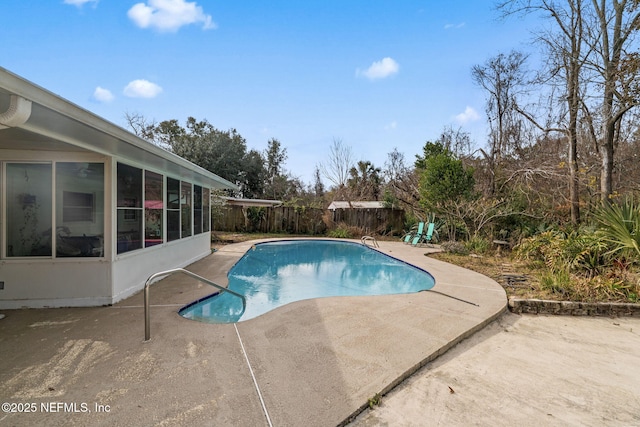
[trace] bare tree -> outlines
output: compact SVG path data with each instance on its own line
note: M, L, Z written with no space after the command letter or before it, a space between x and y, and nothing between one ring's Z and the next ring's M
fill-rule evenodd
M559 90L551 92L560 102L566 104L564 110L568 114L561 114L556 125L548 123L541 124L529 113L517 106L518 111L526 117L544 132L557 131L565 135L568 141L569 185L569 194L572 223L580 223L579 171L578 158L578 124L584 99L581 92L584 65L588 56L583 50L585 34L582 0L565 0L560 2L545 0L536 1L522 0L512 0L502 4L500 7L506 15L518 12L525 13L541 13L552 21L553 29L538 33L537 41L543 46L547 54L547 65L544 81L558 86Z
M383 173L385 177L386 187L397 200L404 206L405 210L409 211L421 218L424 218L424 210L420 204L419 177L414 168L408 167L405 162L404 154L399 152L396 147L392 152L388 153L388 156Z
M152 136L153 132L152 132L156 125L154 121L150 122L141 114L136 112L132 113L128 112L125 112L125 120L128 126L135 135L146 139L150 139L149 136Z
M341 139L334 138L330 150L329 157L326 163L321 163L319 167L324 177L328 179L335 187L337 197L343 196L350 176L350 171L354 163L352 150L350 146L344 145Z
M439 139L445 148L452 152L456 157L460 158L471 155L472 150L472 143L469 132L463 131L461 127L455 129L451 126L445 126Z
M496 174L503 156L515 146L520 144L519 136L520 120L515 110L517 93L526 83L524 68L526 56L520 52L512 51L509 55L501 54L489 59L484 65L477 65L472 68L472 80L488 92L486 108L490 129L489 151L482 151L488 163L489 173L489 184L487 188L487 195L491 196L495 193L496 183Z
M601 120L601 135L599 139L599 149L602 163L601 176L601 197L603 202L608 202L613 190L614 151L619 138L619 128L623 117L629 110L638 105L638 79L639 75L638 56L636 52L629 52L630 44L634 41L634 37L640 28L640 2L636 0L592 0L595 18L589 42L597 58L592 64L600 76L600 85L602 89Z
M613 191L614 153L620 137L623 116L631 109L638 105L639 85L639 58L634 46L635 36L640 26L640 2L636 0L508 0L501 3L498 7L507 16L518 12L527 13L539 12L551 20L554 30L538 37L547 48L551 76L563 79L567 91L562 91L559 98L566 102L568 117L560 124L561 130L569 139L570 164L570 187L572 211L572 220L579 221L578 171L577 150L580 134L579 123L583 121L600 157L601 168L600 187L601 201L608 201Z

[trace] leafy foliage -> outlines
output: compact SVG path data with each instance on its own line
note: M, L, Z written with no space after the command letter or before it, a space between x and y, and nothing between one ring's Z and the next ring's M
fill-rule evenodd
M354 236L350 227L344 224L340 224L334 229L330 231L329 230L328 236L334 238L353 238Z
M469 239L465 244L466 251L477 254L485 254L489 252L491 248L491 243L488 239L476 236Z
M376 167L369 161L359 161L356 166L350 168L349 173L350 176L347 182L352 197L354 197L360 200L379 200L380 186L382 181L380 168Z
M443 251L454 254L468 255L469 251L463 243L455 241L446 241L441 243L441 247Z
M630 196L619 205L615 204L608 204L602 207L596 214L596 218L599 222L605 235L604 239L608 242L614 245L613 251L618 252L625 252L630 254L640 261L640 205L633 200Z
M437 210L439 205L445 203L462 199L468 200L472 199L475 182L472 168L465 168L461 160L455 158L451 152L440 143L426 142L424 149L424 157L417 157L416 166L424 169L421 174L420 187L421 202L427 210Z
M263 207L252 207L247 207L247 217L253 229L255 230L259 229L261 221L265 217L266 213L266 209Z
M564 272L577 274L592 278L606 267L611 266L612 260L606 255L610 249L602 234L588 229L566 233L555 231L547 231L526 239L516 247L515 252L517 258L540 262L553 272Z

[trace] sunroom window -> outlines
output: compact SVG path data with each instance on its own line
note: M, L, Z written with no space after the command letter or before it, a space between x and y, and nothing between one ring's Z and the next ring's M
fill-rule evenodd
M6 232L6 256L11 257L17 257L52 256L52 164L20 163L7 163L6 168L6 219L7 223Z
M141 169L124 164L118 162L117 169L117 253L123 253L142 248L143 196L143 177Z
M202 187L194 184L193 188L194 194L193 202L194 210L193 208L194 226L194 234L201 234L202 232L203 207L202 200Z
M210 190L207 188L203 188L203 232L210 232L210 222L211 218L210 205Z
M104 164L99 163L57 162L56 167L56 257L88 257L104 255Z
M192 187L191 183L187 182L181 182L180 206L181 216L181 238L187 237L192 235Z
M145 171L145 247L148 247L163 243L163 209L164 205L163 198L163 176L153 172Z
M167 189L166 191L167 195L166 199L167 207L166 211L167 213L167 240L171 241L180 239L180 181L172 178L167 178Z

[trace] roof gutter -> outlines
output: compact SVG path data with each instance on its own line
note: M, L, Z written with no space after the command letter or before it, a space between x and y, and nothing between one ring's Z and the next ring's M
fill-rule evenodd
M4 113L0 113L0 129L4 129L10 127L14 127L22 125L28 120L31 114L31 110L32 102L18 95L11 95L10 100L10 104L8 108Z

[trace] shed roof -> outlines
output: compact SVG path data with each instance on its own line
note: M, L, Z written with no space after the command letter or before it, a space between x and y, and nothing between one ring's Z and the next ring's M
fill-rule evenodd
M334 201L328 206L327 210L346 209L379 209L384 208L384 202L380 201Z
M26 122L8 127L0 125L0 149L23 150L92 152L115 157L122 160L128 160L144 167L160 170L167 173L208 187L238 190L236 185L211 172L151 143L75 104L0 67L0 115L11 109L11 96L15 95L31 102L31 110Z
M227 204L232 205L248 207L250 206L257 207L273 207L281 205L283 201L277 200L255 199L236 198L226 197L221 197Z

